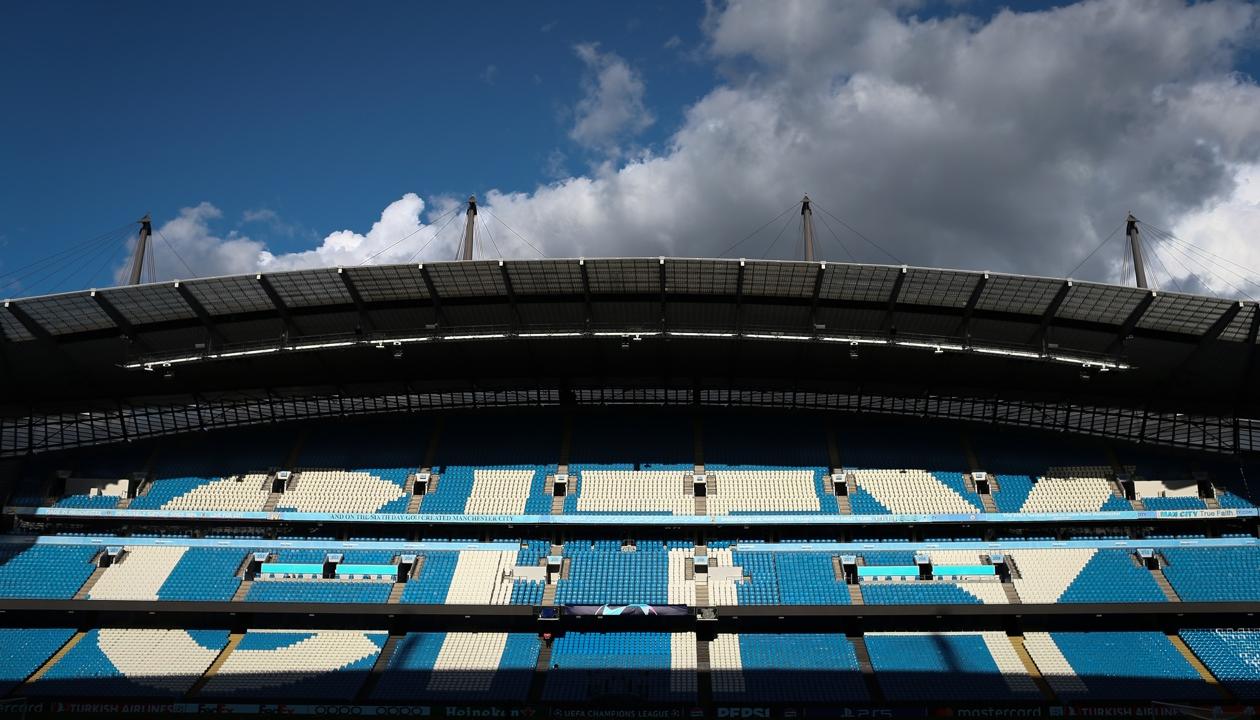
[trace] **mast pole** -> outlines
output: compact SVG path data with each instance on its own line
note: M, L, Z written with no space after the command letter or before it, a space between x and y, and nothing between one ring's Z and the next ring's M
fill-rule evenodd
M802 208L801 213L803 217L804 251L805 261L810 262L814 262L814 237L812 219L811 201L806 193L802 201Z
M1137 224L1137 219L1130 213L1127 218L1127 224L1126 233L1129 239L1137 286L1144 289L1148 287L1140 236Z
M466 213L466 225L463 244L462 260L473 260L474 231L477 212L477 207L475 195L470 195L468 202L468 207Z
M152 231L150 214L146 214L140 221L141 226L138 241L135 247L129 281L130 286L140 284L144 260Z

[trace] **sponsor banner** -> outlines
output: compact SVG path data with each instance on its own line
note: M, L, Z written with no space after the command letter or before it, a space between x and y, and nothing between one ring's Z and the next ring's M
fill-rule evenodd
M567 615L586 616L686 616L690 614L687 605L652 605L646 604L606 605L565 605L564 610Z
M44 517L167 520L257 520L332 523L395 523L433 525L456 524L490 524L602 526L611 524L649 526L691 526L878 525L984 523L1048 523L1151 520L1195 520L1260 516L1259 509L1120 511L1084 513L989 513L943 514L831 515L750 514L720 516L608 514L532 515L508 515L372 513L322 513L294 512L134 510L41 507L37 508L5 508L8 513Z

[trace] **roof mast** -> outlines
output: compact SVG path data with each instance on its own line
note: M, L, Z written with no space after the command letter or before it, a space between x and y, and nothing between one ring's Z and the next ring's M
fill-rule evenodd
M130 286L140 284L144 260L148 247L149 240L152 231L150 214L146 214L139 222L141 224L138 241L135 248L129 282Z
M468 207L466 213L466 226L464 236L462 258L464 260L473 260L474 229L477 212L476 198L475 195L470 195L468 202Z
M804 257L806 262L814 262L814 244L811 203L810 199L807 194L803 197L801 213L803 217Z
M1137 286L1144 289L1148 287L1141 244L1141 237L1137 226L1138 220L1129 212L1127 219L1126 233L1129 239Z

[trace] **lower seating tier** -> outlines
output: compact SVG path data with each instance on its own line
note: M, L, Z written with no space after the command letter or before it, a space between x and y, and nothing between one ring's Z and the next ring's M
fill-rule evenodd
M522 702L533 697L549 703L695 703L706 681L715 702L812 704L817 703L910 703L1219 701L1222 695L1206 680L1217 680L1239 700L1255 700L1260 692L1260 630L1186 629L1177 637L1149 631L1026 632L1022 639L999 631L913 632L869 632L859 637L833 633L720 633L707 642L688 632L570 632L554 637L504 632L413 632L391 638L385 631L309 630L252 630L232 636L225 630L107 628L77 633L69 629L1 629L0 692L10 697L191 699L196 700L417 703L422 702ZM1210 676L1201 675L1192 661L1196 656ZM699 672L702 657L708 657L708 676Z

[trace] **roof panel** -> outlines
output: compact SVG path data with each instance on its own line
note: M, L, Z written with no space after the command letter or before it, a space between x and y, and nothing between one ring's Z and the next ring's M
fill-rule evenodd
M509 278L513 286L514 293L521 295L534 295L579 294L583 293L580 264L575 260L520 260L506 262Z
M1257 311L1257 305L1247 302L1221 334L1220 339L1230 341L1245 342L1249 335L1251 326Z
M991 275L976 305L977 309L992 311L1034 315L1042 315L1062 286L1064 281L1051 279L996 275Z
M1140 328L1184 333L1194 335L1202 335L1225 311L1233 302L1221 299L1180 295L1161 294L1156 296L1152 303L1137 324Z
M43 328L56 335L110 328L114 328L115 324L88 293L77 293L73 294L48 296L29 299L15 303Z
M746 264L743 291L747 295L804 298L812 297L814 286L820 266L815 263L761 262L751 261Z
M975 286L983 275L975 273L916 268L909 268L897 302L906 304L956 307L965 307Z
M1149 291L1137 288L1128 288L1087 283L1074 283L1054 316L1060 318L1120 325L1137 306Z
M738 261L721 261L690 259L667 259L665 264L667 292L680 294L705 295L723 295L732 296L736 293L739 270Z
M220 315L273 310L275 307L253 275L217 278L204 280L186 281L181 283L206 310L210 315Z
M591 292L595 294L626 293L660 293L660 260L655 258L637 258L635 259L607 259L585 260Z
M506 295L506 290L498 260L494 261L468 261L425 264L438 296L444 298L502 296Z
M318 269L265 275L285 305L290 307L323 306L327 305L348 304L352 301L335 268L322 268Z
M0 309L0 329L3 333L4 338L10 341L24 341L34 339L34 336L6 309Z
M821 298L868 302L887 302L896 278L901 269L897 267L838 264L827 264L820 293Z
M418 265L390 265L388 266L367 266L342 269L349 278L364 302L378 302L420 299L427 299L429 294Z
M139 325L176 320L194 319L196 315L181 296L174 283L167 283L158 285L125 286L99 291L131 324Z

